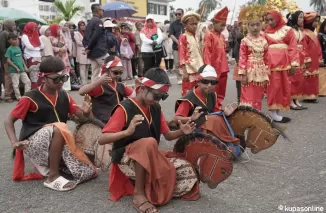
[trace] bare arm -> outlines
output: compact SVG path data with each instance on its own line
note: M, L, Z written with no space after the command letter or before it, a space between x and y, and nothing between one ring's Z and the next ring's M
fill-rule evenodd
M177 38L173 35L170 35L170 37L174 42L178 44L179 43Z
M9 138L11 143L13 144L17 142L18 142L18 138L17 140L14 124L18 119L14 117L11 115L9 115L7 119L4 122L5 129L7 134Z
M101 82L100 81L96 81L94 82L93 82L90 84L85 85L79 89L79 93L81 96L85 96L84 95L89 93L96 89L97 87L101 85Z
M8 64L12 66L13 67L18 70L19 68L9 59L11 58L7 58L7 60Z
M177 122L180 121L184 124L188 122L190 119L191 121L191 117L176 116L174 116L173 119L173 121Z
M127 137L129 136L127 132L127 130L123 130L125 131L122 131L114 133L104 133L99 137L98 142L101 145L110 144Z
M166 140L170 141L175 140L179 138L185 134L180 130L175 130L177 131L171 131L167 132L164 134L163 134Z

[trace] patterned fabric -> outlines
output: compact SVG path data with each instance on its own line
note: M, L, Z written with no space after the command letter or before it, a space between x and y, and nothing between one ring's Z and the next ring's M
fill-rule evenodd
M173 195L173 197L181 197L192 190L198 180L197 176L195 171L190 163L180 158L168 158L169 161L173 164L176 169L176 183ZM134 161L127 156L125 153L119 165L120 170L128 177L133 180L135 180L135 170Z
M52 138L53 132L53 126L48 126L41 129L34 134L28 138L28 147L24 150L24 154L28 156L34 165L43 176L47 175L49 171L49 149ZM90 179L95 175L93 167L87 164L81 162L76 159L70 151L68 147L65 144L62 154L62 159L66 167L61 167L60 170L69 173L74 177L74 181L78 184L82 182L86 181Z

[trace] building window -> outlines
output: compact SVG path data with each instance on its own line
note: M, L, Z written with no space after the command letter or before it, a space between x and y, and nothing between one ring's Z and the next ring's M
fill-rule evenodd
M44 5L44 11L49 11L49 5Z
M155 6L157 5L150 3L149 3L148 7L149 5L149 13L151 14L155 14Z
M44 10L44 6L43 5L39 5L39 10L42 11Z
M40 0L38 1L47 2L54 2L56 0Z
M162 5L158 5L159 7L159 15L167 15L167 6Z
M162 5L151 3L148 4L149 12L150 14L163 15L167 15L167 7L166 5Z

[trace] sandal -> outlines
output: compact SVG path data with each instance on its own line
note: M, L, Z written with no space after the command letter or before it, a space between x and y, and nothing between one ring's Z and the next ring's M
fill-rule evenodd
M149 209L153 209L153 208L157 210L155 213L159 213L160 211L148 201L144 201L143 203L138 206L133 202L133 205L136 210L140 213L144 213L148 212Z
M75 188L76 188L76 184L73 186L66 188L63 187L70 182L72 182L61 176L58 177L58 178L50 183L44 182L44 186L53 190L62 192L71 190Z

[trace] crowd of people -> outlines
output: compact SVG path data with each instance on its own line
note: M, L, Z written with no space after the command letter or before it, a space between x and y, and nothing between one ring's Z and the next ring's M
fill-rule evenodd
M229 105L222 111L222 103L225 97L229 68L229 57L234 57L236 62L234 74L240 105L250 106L258 111L262 110L262 100L266 93L268 108L274 122L287 123L292 119L280 115L280 111L289 109L302 110L307 108L301 105L301 100L316 103L320 92L319 85L326 82L319 82L319 67L323 65L324 51L326 47L325 20L321 26L318 37L314 33L321 17L315 12L306 13L299 11L288 14L286 22L280 12L272 10L266 11L264 7L257 5L249 5L241 10L238 23L231 28L225 29L229 11L226 6L214 16L210 23L200 24L201 16L191 11L176 10L176 21L170 24L167 20L160 28L151 15L147 15L144 26L140 21L135 24L135 34L130 24L108 19L103 22L103 11L100 5L94 3L92 10L94 17L87 23L81 20L77 25L63 21L59 24L39 27L36 23L30 22L18 28L19 33L15 34L15 22L8 19L3 22L4 31L0 35L1 66L4 71L5 98L6 102L12 102L15 97L18 103L5 122L6 131L16 151L13 180L40 179L47 176L44 186L57 191L67 191L75 188L79 183L97 177L97 169L84 153L76 147L75 141L66 124L71 115L80 118L95 117L105 125L98 140L99 145L113 144L112 151L112 163L109 180L109 190L114 201L123 196L134 194L133 204L139 212L159 212L155 205L164 205L173 197L181 197L187 200L197 200L199 195L198 180L195 176L178 177L180 170L176 170L176 162L168 153L157 150L161 134L168 140L174 140L196 131L206 132L223 141L236 157L240 157L245 147L242 140L234 135L224 116L230 116L239 104ZM159 102L168 98L168 90L171 85L168 75L169 71L176 74L182 87L182 98L176 100L174 121L180 130L171 131L164 117ZM30 158L40 174L24 175L23 153ZM79 94L85 97L82 105L77 105L68 92L80 81ZM23 124L19 139L16 137L14 123L19 119L23 120ZM60 176L63 160L65 165L64 169L74 176L72 181ZM120 81L135 78L135 89L130 88ZM128 161L128 173L121 164ZM24 97L19 84L20 80L24 85ZM191 165L188 172L192 175L196 174ZM88 70L91 70L91 81L88 83ZM128 180L131 176L135 181L134 185ZM160 67L164 58L166 67ZM229 32L228 38L224 37L225 32ZM181 165L190 165L182 161Z

